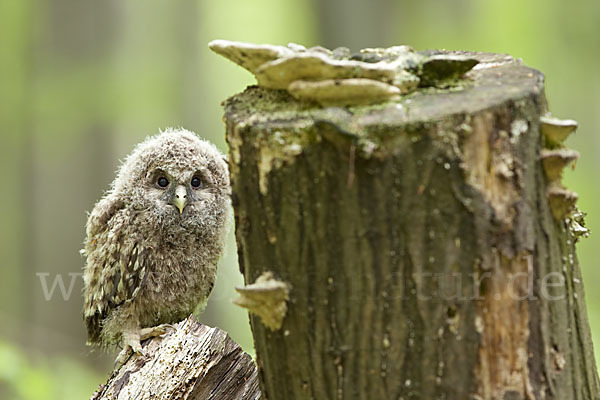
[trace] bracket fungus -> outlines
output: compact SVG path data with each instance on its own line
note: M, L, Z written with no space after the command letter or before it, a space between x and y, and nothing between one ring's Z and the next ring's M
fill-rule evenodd
M540 154L546 175L550 181L560 181L563 169L575 162L579 157L579 153L574 150L564 148L560 149L555 149L551 150L545 149L541 150Z
M332 50L318 46L310 48L291 43L286 46L262 45L222 40L216 40L209 43L210 49L243 67L255 75L258 85L264 88L286 90L297 99L316 102L322 106L339 105L361 105L396 99L399 95L411 93L421 87L444 87L461 77L479 62L467 56L452 54L439 54L430 56L417 52L408 46L395 46L388 48L371 48L363 49L358 53L352 54L349 49L342 47Z
M357 105L363 102L374 102L383 101L397 97L402 93L398 87L375 80L363 78L352 78L350 79L344 79L313 81L298 80L293 82L288 86L288 90L291 95L297 99L315 100L322 105L350 104Z
M568 136L576 130L578 126L577 122L573 120L561 120L557 118L549 116L541 116L540 121L541 131L546 140L546 145L549 147L554 147L561 146Z
M543 168L548 179L548 185L547 194L551 210L554 217L558 220L562 220L573 214L581 213L577 210L575 206L578 196L575 192L570 191L563 186L561 182L562 174L563 169L570 165L578 159L579 155L576 151L566 148L563 143L569 135L575 131L578 125L576 121L572 120L562 120L548 115L540 117L540 129L544 142L545 149L540 150L540 156Z
M548 189L548 196L550 204L551 209L555 218L558 219L563 219L572 212L575 205L578 199L577 193L568 190L561 186L550 186Z
M422 86L436 86L440 82L458 79L465 73L479 63L474 59L456 55L433 55L424 60L421 69L420 77Z
M289 292L290 288L287 283L275 279L272 272L266 272L257 278L254 283L241 287L236 287L236 291L240 294L239 298L233 300L233 303L247 309L252 313L260 317L263 324L272 330L276 330L280 329L287 311L287 302L289 298Z

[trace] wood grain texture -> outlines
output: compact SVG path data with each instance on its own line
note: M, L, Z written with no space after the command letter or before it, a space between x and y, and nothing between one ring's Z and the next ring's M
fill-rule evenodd
M260 396L256 367L250 356L242 351L240 347L222 330L198 323L192 315L189 318L175 325L175 330L160 338L155 338L143 343L143 348L146 353L146 358L135 354L122 366L113 372L106 384L101 386L91 398L93 400L124 399L135 400L149 399L202 400L214 399L225 400L241 399L246 400L258 400Z

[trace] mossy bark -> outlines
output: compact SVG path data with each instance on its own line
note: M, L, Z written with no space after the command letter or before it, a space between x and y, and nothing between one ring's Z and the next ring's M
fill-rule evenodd
M225 108L240 266L248 284L268 270L291 287L288 311L280 330L271 331L256 317L251 317L263 396L268 399L587 399L599 397L599 387L586 313L581 278L567 221L554 219L546 197L547 181L539 157L542 146L538 118L547 111L542 74L506 56L470 53L482 62L460 85L445 89L423 89L397 102L375 106L347 108L321 108L295 101L285 92L252 87L226 101Z

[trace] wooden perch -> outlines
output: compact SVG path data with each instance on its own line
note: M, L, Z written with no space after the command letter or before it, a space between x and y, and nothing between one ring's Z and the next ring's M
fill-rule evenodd
M175 325L175 330L161 337L154 338L143 343L143 348L146 353L146 357L134 355L123 365L112 373L106 384L101 386L92 396L90 400L113 399L139 400L143 399L204 400L216 399L223 400L235 399L252 400L260 398L256 367L253 361L224 331L201 324L191 315L189 318Z

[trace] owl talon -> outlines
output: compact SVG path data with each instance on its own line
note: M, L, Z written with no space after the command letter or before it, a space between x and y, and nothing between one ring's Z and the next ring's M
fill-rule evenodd
M137 354L143 357L146 357L147 355L145 351L143 349L139 343L134 347L135 346L131 346L132 351Z
M121 367L122 365L126 363L133 354L137 354L142 357L147 358L148 356L139 343L137 344L126 344L119 354L115 360L114 364L117 369Z
M126 363L129 358L133 353L131 346L126 345L120 352L114 362L115 369L119 369L120 367Z

